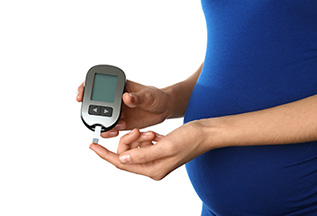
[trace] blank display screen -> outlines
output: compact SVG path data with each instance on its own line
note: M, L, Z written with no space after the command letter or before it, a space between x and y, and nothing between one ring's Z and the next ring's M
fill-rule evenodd
M115 94L116 90L117 82L118 77L114 75L109 75L96 73L94 79L94 83L92 91L91 100L104 102L113 103L115 98Z

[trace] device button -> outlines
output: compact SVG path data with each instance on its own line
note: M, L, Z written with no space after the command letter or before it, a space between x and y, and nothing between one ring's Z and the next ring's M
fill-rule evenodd
M113 112L113 108L111 107L101 107L101 114L102 116L111 117Z
M101 113L101 107L99 106L94 105L90 105L89 108L89 109L88 113L92 115L100 115Z

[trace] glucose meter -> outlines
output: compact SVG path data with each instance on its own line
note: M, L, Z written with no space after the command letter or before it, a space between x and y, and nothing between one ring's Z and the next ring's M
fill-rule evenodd
M98 65L91 68L87 73L85 81L84 91L81 109L81 117L83 122L89 129L98 133L107 131L113 128L117 124L120 119L121 112L122 108L122 95L124 91L126 82L126 78L124 72L117 67L109 65Z

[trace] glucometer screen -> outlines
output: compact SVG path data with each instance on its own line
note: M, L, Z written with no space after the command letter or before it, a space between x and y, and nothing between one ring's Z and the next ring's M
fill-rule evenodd
M115 98L115 94L116 90L117 82L118 77L114 75L111 75L96 73L94 78L94 82L92 91L91 100L104 102L113 103Z

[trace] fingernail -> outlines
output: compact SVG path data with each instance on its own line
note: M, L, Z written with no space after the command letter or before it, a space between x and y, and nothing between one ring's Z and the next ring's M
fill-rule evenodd
M95 148L97 145L98 144L92 143L89 148L93 150L95 150Z
M135 100L132 94L130 92L129 95L132 103L135 103Z
M112 136L117 136L117 131L110 131L109 134L109 136L114 137Z
M156 134L156 137L161 138L165 137L164 136L159 134Z
M154 139L156 141L158 141L164 137L163 135L157 134L156 135Z
M153 133L149 131L150 132L145 132L145 134L143 135L148 136L152 136Z
M126 125L125 126L125 122L119 122L115 127L116 129L121 130L125 129Z
M135 133L137 129L135 128L129 132L130 135Z
M123 164L127 163L130 163L131 161L130 155L128 154L123 154L125 155L120 155L119 159L121 163L125 163Z

